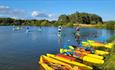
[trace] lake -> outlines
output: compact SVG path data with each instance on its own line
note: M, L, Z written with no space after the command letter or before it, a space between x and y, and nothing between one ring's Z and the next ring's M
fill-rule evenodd
M73 45L77 45L75 38L73 34L75 31L75 29L73 28L64 28L62 32L62 36L60 37L57 36L58 31L56 27L42 27L42 29L43 30L39 31L39 27L37 27L33 26L29 27L29 32L26 32L26 28L24 25L21 30L13 30L13 26L0 26L0 70L40 70L38 62L39 60L40 55L42 55L48 53L52 53L54 54L59 53L59 48L63 46L65 44ZM81 36L81 40L86 41L87 39L91 39L96 41L105 42L106 42L107 39L112 36L115 35L115 31L111 30L102 29L88 28L81 28L80 31Z

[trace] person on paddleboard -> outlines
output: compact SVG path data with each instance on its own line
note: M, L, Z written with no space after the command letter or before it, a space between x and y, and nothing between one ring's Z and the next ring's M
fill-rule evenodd
M80 43L80 27L78 25L76 28L76 32L75 37L79 45Z
M61 36L62 26L58 26L58 36Z
M58 32L61 32L62 28L62 26L58 26Z

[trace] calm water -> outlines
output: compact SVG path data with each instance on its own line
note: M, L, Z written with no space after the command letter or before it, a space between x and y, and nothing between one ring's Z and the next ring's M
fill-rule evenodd
M57 28L53 27L42 27L42 31L40 33L39 28L40 27L30 27L30 32L26 32L26 27L22 27L24 28L22 30L14 31L13 32L13 27L9 26L1 26L0 29L0 70L40 70L38 64L39 56L48 53L54 53L54 54L59 52L59 48L63 46L63 44L67 43L68 44L76 45L77 44L76 42L73 34L74 30L73 28L64 28L63 31L62 37L58 37L57 34ZM111 36L115 35L115 32L111 30L99 29L88 28L84 28L80 30L82 38L82 40L92 39L98 41L104 42Z

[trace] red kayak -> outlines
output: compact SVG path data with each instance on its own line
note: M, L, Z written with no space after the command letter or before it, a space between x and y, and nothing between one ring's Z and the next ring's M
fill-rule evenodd
M84 62L80 59L76 59L75 57L69 56L62 54L58 54L55 56L59 57L64 58L68 60L80 62Z

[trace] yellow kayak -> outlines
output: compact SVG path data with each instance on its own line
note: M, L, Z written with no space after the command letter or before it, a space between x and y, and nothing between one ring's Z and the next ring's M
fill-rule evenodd
M111 49L113 45L112 43L108 43L104 44L106 43L96 42L92 40L87 40L87 42L82 42L83 47L84 46L88 46L97 47L101 47L110 48Z
M40 59L39 64L46 70L54 70L54 69L50 67L46 64L43 62L43 57L45 56L40 56Z
M88 57L90 57L102 60L103 59L105 58L102 56L101 56L94 54L87 54Z
M56 69L63 70L77 70L80 69L76 66L73 67L73 69L70 65L60 61L54 59L46 56L45 55L41 55L43 56L40 56L40 60L39 63L45 70L58 70Z
M99 50L95 50L95 54L102 55L106 55L110 53L108 52Z
M105 51L99 50L95 50L95 54L102 55L106 55L110 53ZM105 45L105 47L112 48L113 43L112 45L112 43L109 43ZM86 42L82 42L83 47L84 46L88 46L88 43Z
M92 40L88 40L87 42L88 42L92 45L90 46L99 47L103 47L108 48L112 48L113 44L114 43L108 43L104 44L106 43L96 42Z
M87 56L94 58L99 59L101 60L105 58L102 56L97 55L97 54L90 54L86 53L86 57ZM60 53L67 52L72 52L69 50L60 48ZM99 51L100 50L96 51L98 53ZM81 54L83 54L82 52ZM103 52L104 54L104 51Z
M102 60L94 58L88 56L84 56L83 59L83 61L85 61L96 64L103 64L104 62L104 60Z
M87 42L82 42L82 46L87 47L89 47L91 45Z
M105 44L106 49L107 48L110 48L111 49L113 45L113 43L109 43Z
M89 46L94 47L105 47L105 44L97 42L82 42L82 45L85 47L91 47Z
M84 64L74 61L69 60L59 57L56 56L52 54L47 54L48 57L51 57L60 61L65 62L69 64L74 65L80 67L84 70L93 70L93 68Z

